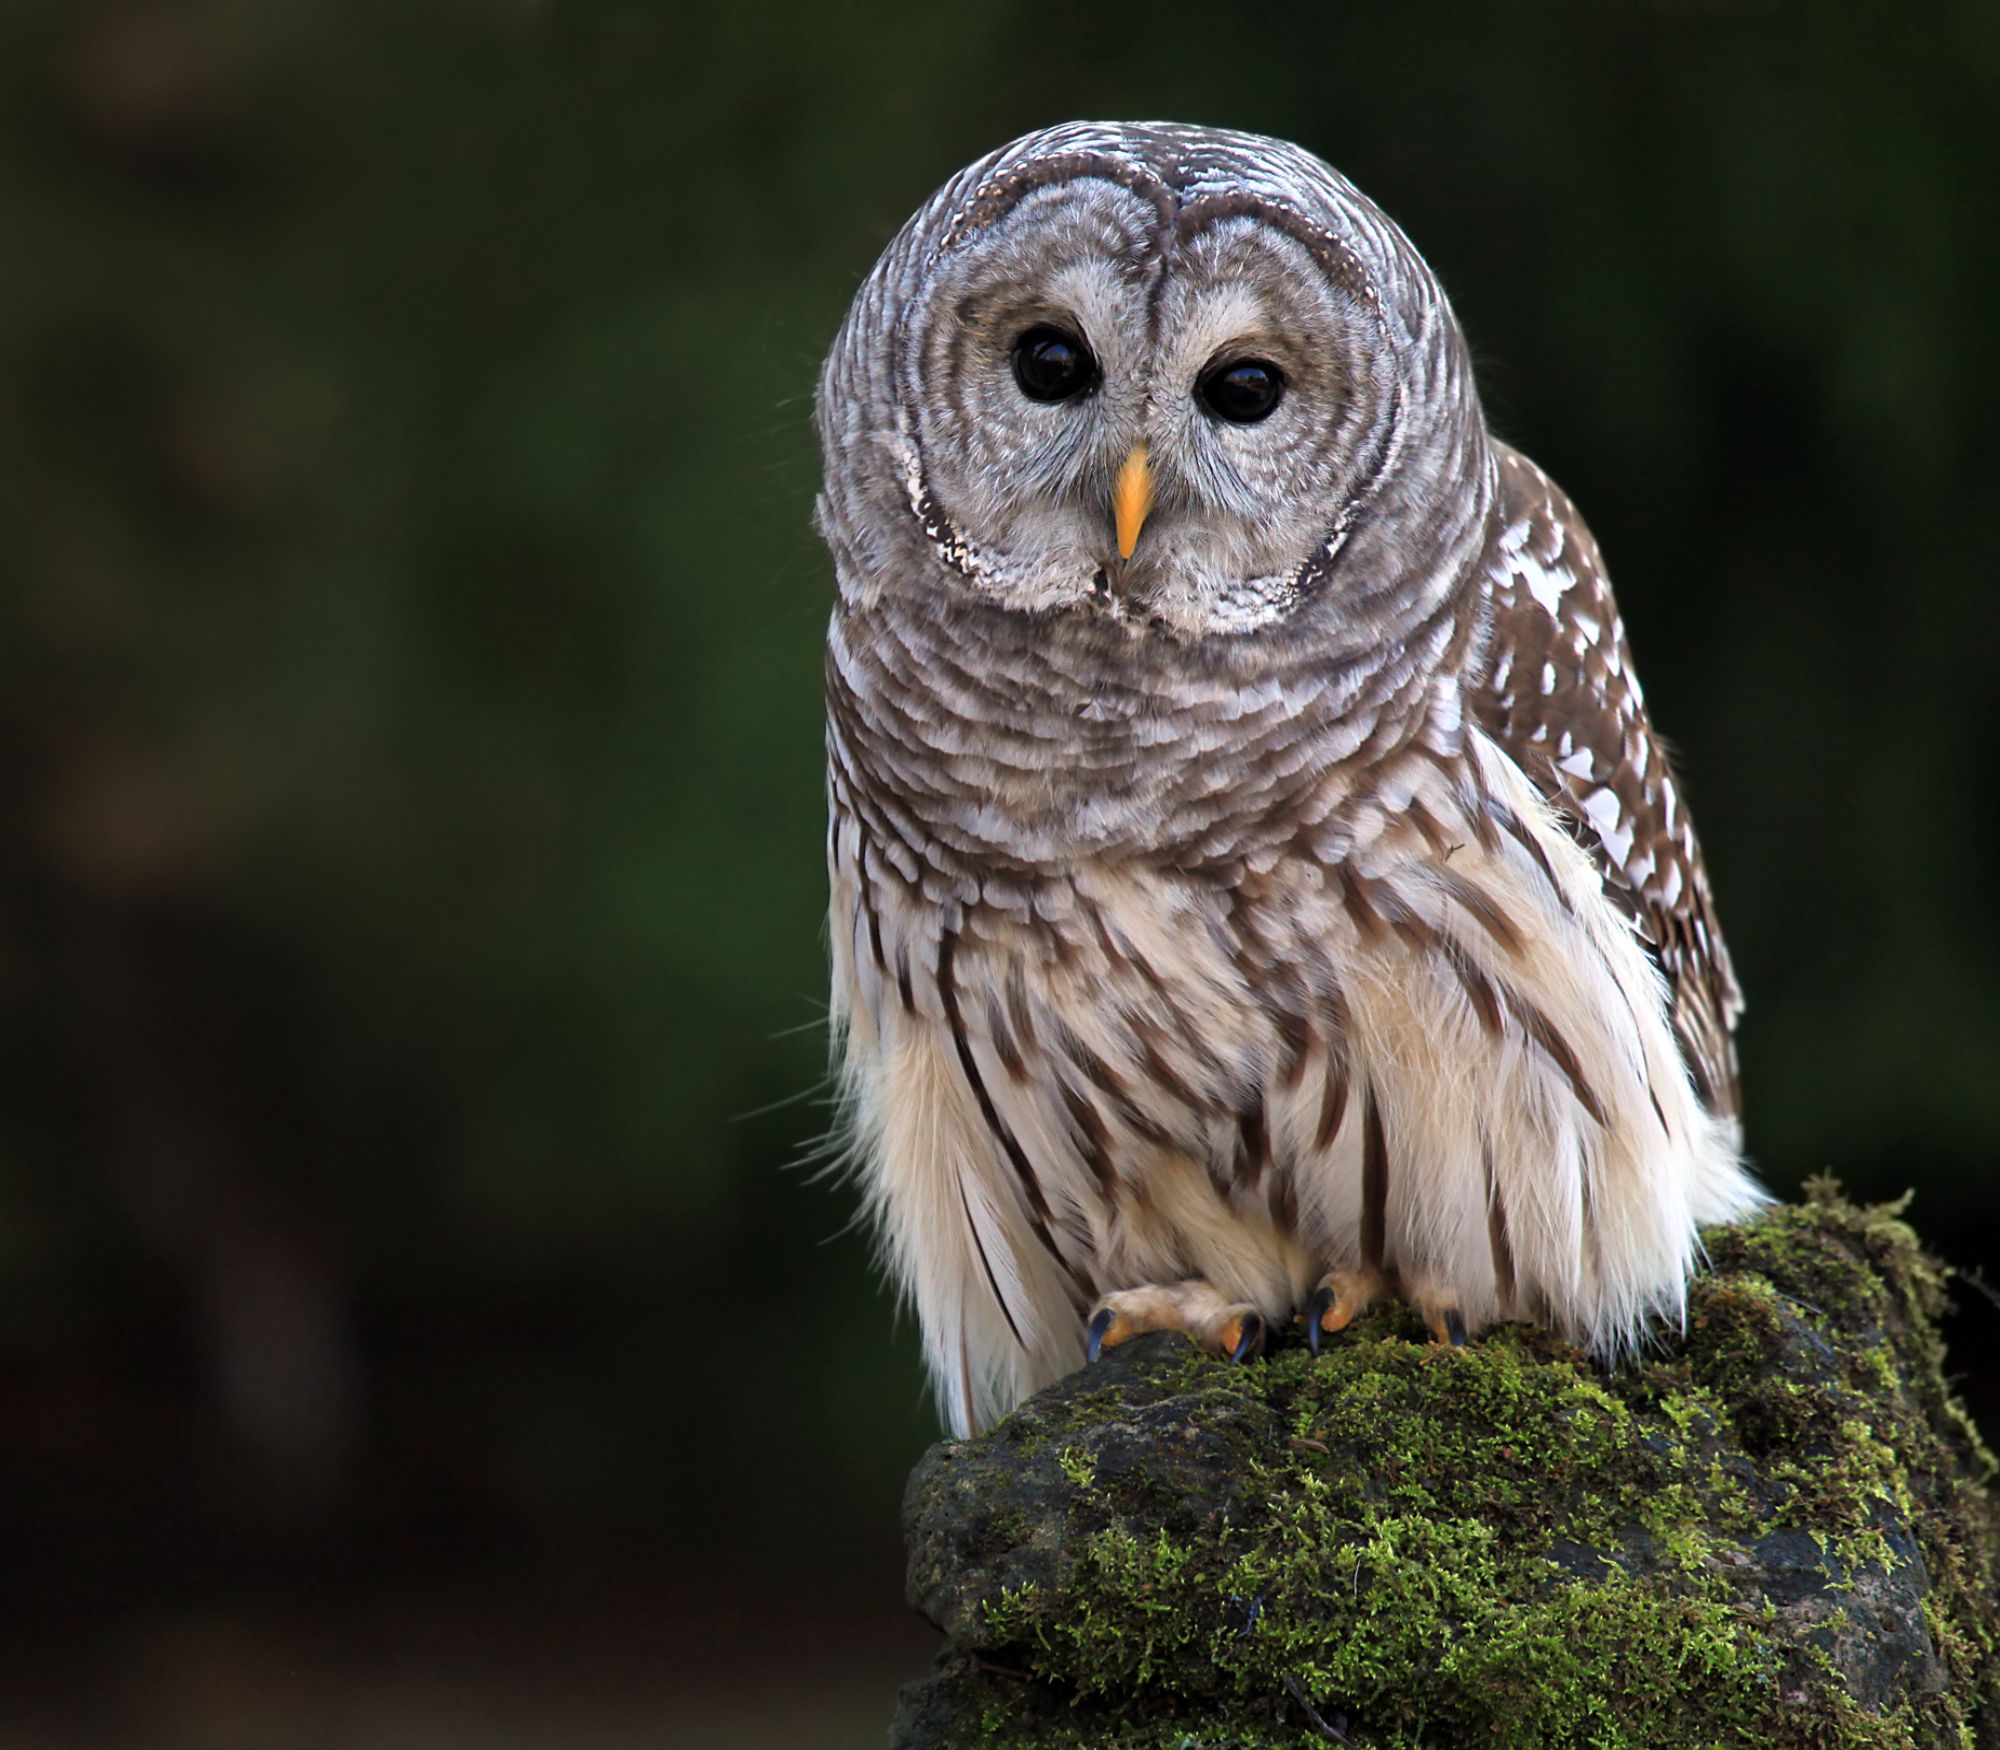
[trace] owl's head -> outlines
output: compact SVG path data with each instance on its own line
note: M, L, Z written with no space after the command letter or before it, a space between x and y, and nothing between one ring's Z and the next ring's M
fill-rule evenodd
M1164 124L1072 124L1029 134L955 176L901 231L858 295L822 375L817 411L828 476L819 511L850 605L898 592L942 612L972 600L1034 616L1089 615L1190 644L1289 630L1330 647L1393 638L1438 615L1482 538L1494 467L1462 340L1440 286L1398 229L1347 181L1300 147L1260 136Z

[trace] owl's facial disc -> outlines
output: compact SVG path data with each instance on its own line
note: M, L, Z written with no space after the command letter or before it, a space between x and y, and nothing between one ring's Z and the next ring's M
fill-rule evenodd
M903 314L899 396L915 438L922 497L967 557L963 570L982 594L1033 611L1090 600L1106 558L1116 557L1110 507L1112 479L1141 422L1147 308L1157 277L1158 211L1151 200L1102 178L1082 178L1034 189L939 258L922 299Z
M940 259L925 301L908 313L903 371L905 405L913 411L924 502L935 507L981 593L1025 610L1106 609L1190 636L1253 630L1295 606L1299 581L1365 477L1392 390L1375 312L1300 238L1261 214L1224 211L1205 224L1195 212L1166 225L1158 199L1101 177L1081 176L1032 191Z

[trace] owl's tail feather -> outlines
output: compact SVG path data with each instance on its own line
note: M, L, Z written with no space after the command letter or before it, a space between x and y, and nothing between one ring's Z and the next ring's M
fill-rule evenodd
M1732 1223L1747 1218L1773 1201L1772 1194L1754 1180L1741 1156L1739 1127L1733 1123L1718 1122L1718 1129L1726 1132L1722 1146L1702 1151L1697 1158L1697 1167L1690 1193L1690 1206L1697 1225Z

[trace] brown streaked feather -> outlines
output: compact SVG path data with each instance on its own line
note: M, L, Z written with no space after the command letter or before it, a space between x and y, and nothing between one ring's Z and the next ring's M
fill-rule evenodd
M987 1028L994 1050L1009 1078L1017 1084L1025 1084L1030 1078L1029 1069L1009 1026L1000 1002L989 991L986 1002Z
M1585 1078L1576 1051L1542 1011L1510 990L1503 989L1498 997L1521 1027L1523 1032L1542 1052L1563 1076L1578 1104L1600 1127L1608 1127L1611 1120L1602 1100Z
M1173 1140L1166 1128L1149 1113L1125 1080L1072 1032L1063 1040L1063 1053L1106 1098L1115 1114L1135 1135L1158 1146L1171 1146Z
M1325 1066L1322 1097L1314 1139L1314 1149L1324 1151L1330 1146L1339 1131L1345 1115L1349 1086L1346 1061L1341 1049L1337 1047L1329 1050Z
M1675 1033L1701 1098L1710 1111L1739 1115L1740 1093L1732 1034L1743 1002L1719 929L1703 857L1662 745L1648 717L1600 552L1571 501L1531 461L1499 445L1503 537L1494 561L1492 640L1473 710L1478 719L1555 807L1602 873L1608 893L1632 916L1671 989Z
M1290 1164L1280 1163L1271 1177L1267 1205L1272 1219L1279 1231L1291 1238L1298 1235L1298 1197L1295 1170Z
M1361 1253L1364 1266L1380 1275L1386 1265L1386 1213L1388 1186L1387 1142L1372 1085L1363 1085L1363 1196L1360 1236Z
M1244 1190L1254 1192L1272 1159L1268 1126L1261 1098L1239 1113L1234 1168L1235 1183Z
M971 1209L970 1201L962 1177L957 1184L966 1232L970 1238L993 1300L1000 1310L1017 1345L1025 1349L1027 1345L1006 1296L1002 1290Z
M1040 1181L1016 1136L1000 1115L976 1063L962 1017L954 970L957 935L948 929L940 935L936 978L940 1001L960 1067L984 1122L1011 1164L1024 1197L1027 1220L1037 1239L1054 1259L1074 1278L1074 1269L1057 1244L1051 1230L1051 1211Z
M1059 1073L1056 1078L1057 1090L1072 1123L1073 1139L1101 1195L1108 1201L1116 1197L1118 1186L1118 1175L1112 1159L1112 1140L1109 1128L1100 1112L1084 1091L1074 1086L1067 1077Z
M1503 1305L1511 1304L1515 1297L1515 1268L1504 1201L1495 1176L1490 1142L1481 1149L1488 1219L1489 1248L1498 1292Z

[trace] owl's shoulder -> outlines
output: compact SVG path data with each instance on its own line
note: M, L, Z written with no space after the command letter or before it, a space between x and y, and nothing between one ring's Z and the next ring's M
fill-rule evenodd
M1665 747L1651 723L1602 556L1594 537L1567 495L1530 459L1500 444L1499 528L1489 562L1490 634L1474 692L1473 717L1524 770L1593 858L1610 897L1633 918L1673 991L1675 1028L1706 1105L1731 1115L1740 1108L1732 1033L1743 1001L1717 920L1702 852Z

